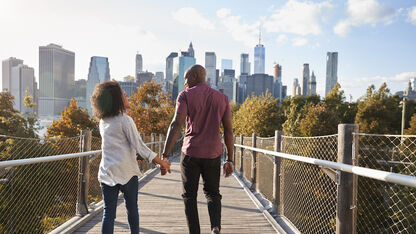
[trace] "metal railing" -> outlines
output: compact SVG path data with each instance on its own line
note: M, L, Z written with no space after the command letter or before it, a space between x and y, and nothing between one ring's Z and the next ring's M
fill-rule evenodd
M259 193L271 203L269 211L301 233L416 233L416 179L415 175L416 151L416 136L396 136L360 134L356 125L340 125L338 134L319 137L292 137L284 136L278 130L274 139L266 138L259 138L254 134L250 137L240 136L235 138L235 156L236 172L251 183L251 188Z
M99 165L101 158L101 137L91 137L90 133L85 132L78 137L58 139L34 139L0 136L0 233L43 233L51 231L76 215L82 216L87 213L89 208L102 199L100 186L97 179ZM143 136L144 141L154 152L161 153L165 137L152 134L151 136ZM153 167L151 163L143 162L140 167L144 171ZM178 142L175 146L175 152L180 148Z

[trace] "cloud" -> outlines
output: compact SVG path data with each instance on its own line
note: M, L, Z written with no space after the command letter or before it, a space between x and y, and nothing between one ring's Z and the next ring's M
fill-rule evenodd
M279 44L282 44L286 42L287 40L288 42L288 37L284 34L280 34L282 35L279 35L277 39L276 38L276 42Z
M292 45L297 47L304 46L308 43L308 40L304 38L298 37L296 39L295 37L292 41Z
M231 10L226 8L221 8L216 12L218 17L220 21L225 27L235 41L238 41L243 43L247 46L251 47L257 43L258 39L258 30L260 23L258 22L251 24L247 24L241 21L241 16L235 16L231 15Z
M348 0L346 12L347 18L339 21L333 30L337 35L344 36L348 34L351 30L351 27L356 27L367 24L375 26L377 23L381 23L388 24L392 23L395 15L399 12L394 9L380 3L376 0Z
M300 35L304 36L309 34L316 35L320 34L322 30L321 27L321 22L325 22L325 15L333 8L332 4L328 1L324 1L319 3L309 2L311 1L302 2L295 0L290 0L280 9L275 10L274 14L272 14L270 18L264 22L264 28L269 32L278 32L291 33Z
M214 25L211 21L206 18L194 8L190 7L186 7L178 10L172 13L173 18L179 22L183 24L188 26L195 27L206 30L214 30L215 26Z
M355 78L349 79L351 78L341 79L346 81L342 84L346 86L344 87L362 87L363 84L370 84L386 82L393 82L407 84L411 78L416 78L416 72L404 72L393 76L388 77L386 76L380 76L380 75L372 77L363 77Z
M413 7L408 10L408 18L411 23L415 25L416 25L416 6Z

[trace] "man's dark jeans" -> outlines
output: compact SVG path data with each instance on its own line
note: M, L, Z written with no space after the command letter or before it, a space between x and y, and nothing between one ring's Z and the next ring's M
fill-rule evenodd
M105 234L114 232L114 221L116 217L116 211L119 191L123 192L127 214L130 230L132 234L139 233L139 223L138 200L138 176L133 176L128 182L127 184L123 185L118 184L114 186L109 186L101 182L101 186L104 203L104 211L102 221L102 233Z
M211 228L221 226L221 195L219 191L220 175L221 162L219 157L212 159L207 159L191 157L184 154L181 159L181 173L183 185L183 192L182 196L185 204L185 213L190 234L200 234L200 228L197 205L197 194L200 175L202 175L203 181L203 189L207 199L209 215L210 216Z

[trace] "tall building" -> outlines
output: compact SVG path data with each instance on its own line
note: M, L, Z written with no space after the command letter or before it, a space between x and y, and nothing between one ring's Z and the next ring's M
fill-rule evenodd
M135 59L135 76L137 81L138 74L142 72L143 72L143 62L142 55L137 52Z
M174 58L178 57L178 53L176 52L172 52L166 59L166 68L165 73L166 77L166 81L173 81L173 62Z
M86 93L86 99L87 109L90 114L92 114L92 110L90 98L93 92L96 85L103 82L111 80L110 79L110 71L108 58L106 57L93 56L90 61Z
M75 81L75 85L74 96L77 102L79 107L82 108L87 109L86 91L87 87L87 80L83 79L81 79Z
M190 44L188 48L188 52L187 50L188 55L186 56L192 57L196 57L194 55L194 51L193 46L191 41Z
M156 72L154 78L155 78L155 82L158 83L162 83L164 80L164 73L162 72Z
M216 74L216 56L215 52L205 52L205 62L206 76L206 80L209 85L213 88L215 88L218 84L218 82Z
M325 96L330 92L337 82L337 74L338 56L338 52L327 52L326 63L326 81L325 92Z
M187 53L180 53L182 54L180 57L174 58L173 65L174 69L173 76L174 80L173 84L172 99L176 99L178 95L184 88L184 76L187 69L196 64L196 60L195 57L188 56L190 52L185 52Z
M250 75L250 69L249 54L246 53L242 53L240 56L240 75Z
M261 44L259 39L259 44L255 46L254 51L254 74L265 74L265 49L264 45Z
M244 102L246 98L252 95L257 96L264 94L268 91L268 92L272 93L275 91L273 90L274 86L273 85L274 79L273 77L266 74L254 74L250 75L240 75L238 85L238 93L237 102L241 104L242 103Z
M301 92L301 88L299 84L299 82L297 78L296 77L293 81L293 89L292 96L294 97L302 94Z
M11 82L11 74L12 68L20 64L23 64L23 60L15 58L16 57L11 57L7 59L2 61L2 90L6 90L10 92L11 88L10 86Z
M62 46L54 44L49 44L48 46L39 46L39 115L42 117L55 117L60 115L60 114L69 103L73 95L74 85L75 56L74 52L62 48Z
M127 97L129 97L136 93L137 93L137 89L139 86L139 84L135 82L134 83L134 79L133 81L128 81L118 82L120 85L121 89L125 92Z
M126 75L128 76L123 77L123 81L126 82L135 82L135 77L130 75Z
M302 96L306 96L309 95L308 85L310 77L310 75L309 64L305 63L304 65L303 63L302 80L302 88L301 86L302 92Z
M144 72L138 73L137 79L136 82L137 82L139 86L141 86L146 82L151 82L154 78L154 74L151 72L145 71L147 72Z
M16 66L12 67L11 72L11 79L10 88L11 86L10 92L14 97L14 109L15 109L25 114L33 114L35 110L24 105L24 99L25 95L29 95L33 97L32 101L35 102L36 90L34 72L33 68L23 64L19 64Z
M221 62L221 72L222 74L224 70L227 69L232 69L232 60L230 59L222 59Z
M282 92L282 66L278 64L275 64L273 68L274 68L274 79L273 84L274 86L273 91L273 95L274 97L279 99L279 102L282 102L283 97Z
M316 77L313 71L312 70L312 74L308 83L308 87L309 95L316 94Z

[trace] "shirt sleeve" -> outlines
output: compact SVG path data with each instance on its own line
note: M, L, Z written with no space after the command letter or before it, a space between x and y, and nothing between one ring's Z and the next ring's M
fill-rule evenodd
M124 114L126 117L123 122L122 124L123 130L130 144L140 156L144 158L149 162L150 162L158 155L147 147L140 136L138 132L135 124L132 118L131 117Z
M229 103L228 98L229 97L225 96L225 104L226 106L224 114L222 118L224 119L227 118L232 118L232 115Z
M186 114L187 116L187 102L186 97L184 92L181 92L178 97L176 103L176 113Z

